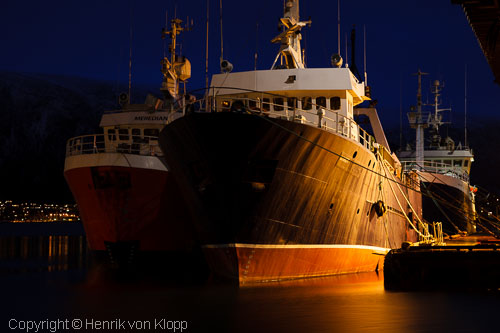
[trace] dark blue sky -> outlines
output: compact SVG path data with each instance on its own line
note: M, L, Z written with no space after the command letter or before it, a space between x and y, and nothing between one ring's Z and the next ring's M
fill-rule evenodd
M194 18L194 29L180 37L183 53L191 60L193 75L188 84L188 89L204 88L205 66L205 0L164 1L97 1L91 0L83 2L54 0L42 1L23 1L3 0L0 5L0 70L58 74L87 77L122 83L124 88L128 79L128 65L130 14L132 7L133 42L133 84L159 85L161 81L160 60L163 54L163 42L160 37L161 28L165 25L165 10L172 18L175 7L179 18ZM496 116L496 96L500 91L500 87L492 82L494 78L460 6L451 5L450 1L421 0L417 1L345 1L341 1L342 38L342 50L345 44L345 35L355 23L357 29L357 64L361 73L363 65L363 24L367 29L368 82L372 87L374 98L379 100L378 109L383 121L399 124L400 88L402 84L404 113L415 102L416 80L411 74L419 68L431 74L424 81L424 91L427 95L430 79L444 80L446 84L443 96L444 104L453 106L457 119L464 109L464 65L468 66L468 111L471 123L477 114ZM276 35L278 18L282 16L283 0L228 1L223 0L224 56L233 63L235 71L252 70L254 66L254 54L257 44L259 52L258 69L269 69L274 59L278 46L269 42ZM312 18L312 26L304 29L302 46L306 48L307 67L328 67L330 56L337 48L337 1L302 0L300 4L301 19ZM220 37L218 0L210 0L211 13L210 34L210 73L219 72ZM258 21L259 27L257 41L256 26Z

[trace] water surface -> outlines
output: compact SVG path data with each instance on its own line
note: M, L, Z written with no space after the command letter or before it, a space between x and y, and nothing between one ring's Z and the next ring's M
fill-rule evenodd
M80 320L89 322L121 320L131 322L151 323L152 328L162 320L185 322L188 332L226 331L243 332L273 331L278 332L429 332L433 331L458 332L486 331L497 330L500 306L500 294L496 292L470 292L466 291L440 292L385 292L383 285L383 277L375 273L342 275L331 277L239 286L219 282L212 278L186 281L175 279L175 268L169 276L126 272L116 273L101 264L91 262L83 235L68 236L16 236L0 237L0 290L2 297L0 330L8 331L9 320ZM157 265L169 265L166 261ZM164 327L163 331L174 331Z

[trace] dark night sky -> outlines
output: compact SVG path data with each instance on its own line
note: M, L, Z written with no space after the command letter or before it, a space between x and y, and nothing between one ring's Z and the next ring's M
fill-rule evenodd
M194 19L194 29L180 37L184 54L191 60L193 74L187 89L204 88L205 66L205 0L169 1L97 1L91 0L83 2L54 0L44 1L22 1L4 0L0 6L0 70L57 74L95 78L115 82L120 81L125 89L128 76L129 28L132 20L133 32L133 84L159 85L161 81L160 60L163 54L163 42L160 37L161 28L165 25L165 11L171 19L175 8L180 19L189 16ZM464 109L464 66L468 67L468 112L472 123L477 115L496 115L495 97L500 88L493 83L493 76L461 8L446 1L425 0L413 1L345 1L341 2L342 38L342 55L344 56L345 35L355 23L357 29L357 63L361 73L363 65L362 50L363 24L367 31L368 81L378 102L378 109L384 122L399 123L400 95L401 85L403 92L402 106L405 113L415 101L416 79L410 75L420 68L430 74L424 82L424 93L428 91L430 79L443 79L447 85L443 96L444 105L452 105L457 119ZM224 56L234 64L235 71L253 70L256 45L259 51L258 69L268 69L274 59L278 46L269 42L276 35L278 18L282 16L283 0L227 1L223 2ZM300 1L301 19L312 18L312 26L304 29L302 46L306 48L307 67L328 67L330 55L337 50L337 1ZM211 13L210 32L210 73L217 73L220 47L219 12L218 0L210 0ZM257 21L259 25L257 41L256 26Z

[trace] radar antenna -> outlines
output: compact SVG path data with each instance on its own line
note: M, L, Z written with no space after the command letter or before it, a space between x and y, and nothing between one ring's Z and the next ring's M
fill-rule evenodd
M302 28L308 24L311 25L311 20L301 22L299 19L299 0L287 0L285 6L284 17L280 19L281 24L285 27L284 31L273 39L270 41L273 43L280 43L281 45L280 49L272 65L271 69L281 68L275 65L280 57L286 61L284 67L288 69L297 68L303 68L305 67L300 44L301 36L300 32Z
M177 36L182 32L191 30L191 25L189 25L182 26L182 20L177 18L171 20L171 30L162 29L162 38L169 36L171 40L171 44L169 46L170 60L168 57L164 57L161 63L162 67L162 71L164 78L161 89L164 94L166 101L172 106L175 101L179 99L180 96L179 91L179 83L184 82L191 77L191 65L188 59L182 56L176 55L176 46Z

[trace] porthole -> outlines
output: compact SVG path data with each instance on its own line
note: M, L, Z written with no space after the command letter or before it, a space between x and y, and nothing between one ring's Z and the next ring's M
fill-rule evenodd
M359 207L357 210L357 214L359 214L360 210Z
M354 159L357 155L357 151L355 151L353 155L353 157Z
M368 164L368 168L371 164L371 159Z
M330 210L333 209L334 204L332 202L329 207Z

